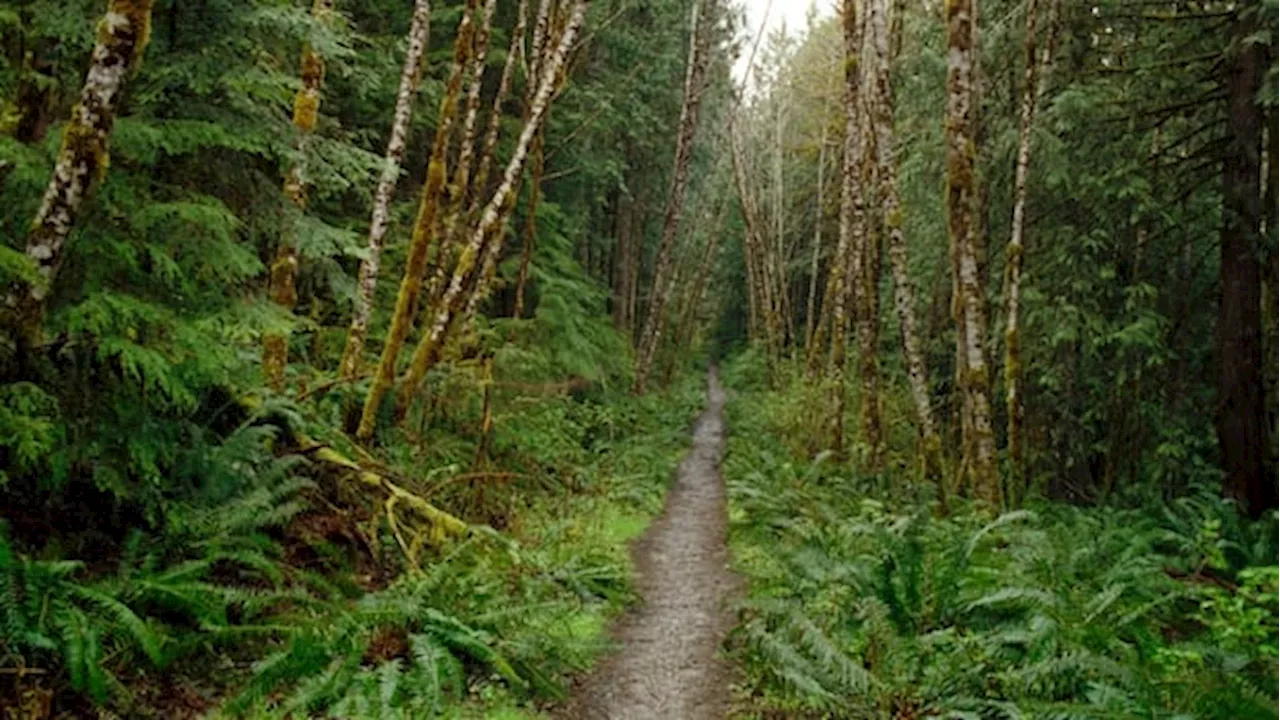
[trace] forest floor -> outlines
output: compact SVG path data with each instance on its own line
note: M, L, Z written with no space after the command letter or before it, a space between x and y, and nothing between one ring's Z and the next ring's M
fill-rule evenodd
M707 406L694 424L692 448L680 465L662 513L633 549L642 604L618 621L612 634L618 648L580 683L566 716L571 718L623 720L666 717L690 720L724 717L729 705L730 670L718 653L725 635L734 624L727 603L737 584L728 567L729 556L726 546L726 492L719 466L725 451L724 405L725 395L714 366L708 376Z

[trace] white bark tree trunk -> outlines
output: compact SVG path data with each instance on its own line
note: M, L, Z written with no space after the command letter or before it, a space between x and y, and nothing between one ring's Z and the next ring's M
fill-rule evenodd
M129 71L137 65L148 42L153 2L149 0L112 0L101 22L80 97L63 132L62 142L49 183L27 239L25 254L35 265L39 277L34 283L18 283L9 289L5 304L9 322L26 342L37 341L43 317L45 298L61 263L65 244L92 184L105 173L108 159L108 140L114 124L119 98Z
M389 223L389 205L400 176L402 160L406 149L406 137L421 74L422 58L428 41L430 9L429 0L416 0L407 42L407 48L400 78L391 130L385 154L383 168L375 192L368 236L367 255L359 264L358 285L353 314L339 368L339 377L349 380L354 379L360 370L369 319L372 309L380 262L380 257Z

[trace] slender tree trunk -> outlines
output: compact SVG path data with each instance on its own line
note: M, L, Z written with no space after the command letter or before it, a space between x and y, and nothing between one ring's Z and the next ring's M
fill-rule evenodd
M1024 82L1014 186L1014 201L1010 239L1006 252L1005 291L1006 295L1004 376L1007 423L1007 445L1010 468L1009 488L1023 490L1024 484L1023 406L1020 384L1021 345L1020 326L1021 273L1024 257L1024 231L1027 188L1034 117L1040 94L1038 84L1039 65L1047 68L1051 60L1051 42L1045 44L1043 61L1037 58L1037 0L1028 0L1024 46Z
M412 18L405 57L402 69L391 131L385 154L383 167L375 193L368 237L368 250L359 267L357 292L353 314L339 368L339 377L349 380L355 378L360 371L369 318L372 310L382 249L389 223L389 205L400 176L401 164L406 148L406 137L421 74L422 57L428 42L430 9L429 0L417 0Z
M540 130L534 137L531 153L530 187L528 207L524 224L522 228L522 251L517 280L513 318L521 318L524 312L525 295L530 265L536 245L536 215L541 196L541 184L545 169L544 132Z
M467 97L461 128L457 160L454 167L453 178L443 187L442 212L438 212L433 233L437 241L434 256L429 256L430 268L428 272L427 301L424 305L430 312L439 303L451 264L455 259L457 248L469 226L464 214L468 211L472 184L470 171L475 149L475 138L483 79L496 0L485 0L480 20L473 33L470 54L470 77L467 82ZM446 137L446 145L452 140Z
M449 137L456 112L464 74L472 47L473 19L478 0L467 0L462 18L459 24L454 49L454 61L441 102L436 132L410 246L393 316L374 380L366 397L356 435L361 441L371 438L382 401L393 380L399 355L413 324L421 294L429 247L436 230L438 213L447 176L446 160Z
M429 326L417 345L409 367L401 379L396 406L396 417L403 418L425 375L438 361L440 352L462 311L473 310L487 288L485 277L489 275L501 250L505 224L511 213L533 139L542 127L560 76L589 4L586 0L576 0L553 51L540 66L541 72L529 119L522 130L513 153L505 169L501 182L483 211L468 243L461 249L453 275Z
M780 329L773 291L770 252L763 234L761 214L746 178L746 161L733 124L730 128L730 149L735 184L738 194L745 227L744 250L747 265L754 330L751 336L763 339L771 381L776 371L780 345L779 339Z
M1238 501L1251 516L1257 517L1277 504L1276 468L1269 447L1262 375L1261 268L1259 259L1262 249L1260 234L1264 220L1262 205L1261 166L1263 113L1256 100L1267 66L1264 46L1249 39L1258 31L1258 3L1249 3L1238 9L1233 29L1234 43L1229 53L1228 103L1231 143L1223 164L1224 225L1221 234L1221 297L1217 333L1219 364L1217 430L1223 465L1225 494Z
M270 292L273 302L291 313L297 302L296 282L299 262L296 242L297 222L307 203L305 152L318 118L324 74L324 59L308 45L303 48L300 65L302 85L295 96L292 122L298 137L298 157L286 175L283 186L283 194L294 210L294 216L285 219L285 227L278 242L270 274ZM262 364L269 386L278 391L283 388L288 346L288 335L280 332L269 332L264 337ZM333 0L315 0L311 12L313 17L324 20L333 10Z
M149 0L112 0L99 27L80 97L63 132L62 142L49 183L27 239L25 254L37 266L38 278L35 283L19 282L10 287L5 302L6 322L15 329L21 342L28 345L38 342L46 297L61 263L65 244L92 184L106 173L109 141L127 74L139 63L148 42L153 2Z
M948 54L946 140L947 174L946 210L950 240L953 247L953 270L957 327L957 359L963 361L960 371L960 389L965 405L962 427L962 467L970 482L975 498L996 509L1001 505L990 408L990 387L985 344L987 327L985 301L979 266L981 241L976 221L974 107L974 49L976 37L976 0L950 0L946 7Z
M721 229L723 225L725 211L728 204L722 200L708 229L708 234L698 268L690 286L690 291L676 332L674 345L678 355L680 350L691 347L694 338L698 307L709 279L719 245ZM664 383L669 384L677 361L673 358L672 362L667 367Z
M860 231L855 233L853 251L860 259L853 282L851 299L859 354L858 358L861 436L867 450L868 469L877 470L881 466L883 451L879 388L880 284L882 265L882 221L884 213L872 203L868 204L863 199L864 213ZM870 192L875 199L874 191L862 191L877 187L880 175L878 163L878 141L875 125L875 79L876 61L874 44L872 2L864 4L862 28L859 134L863 137L858 165L860 174L858 185L860 193Z
M875 130L879 180L879 196L884 215L884 223L893 282L895 312L898 318L910 389L917 420L926 477L941 481L941 447L930 397L928 371L920 345L916 314L916 289L909 272L907 249L903 228L903 211L897 184L897 171L895 154L896 134L894 126L890 39L886 19L888 9L886 0L874 0L870 3L872 32L874 47L874 83L871 105Z
M833 307L831 325L831 449L838 455L844 454L844 421L846 397L845 378L848 325L848 306L862 273L862 255L858 244L865 235L865 212L859 178L859 163L866 138L862 137L860 75L862 71L860 60L862 35L855 0L843 0L842 22L844 45L844 100L846 117L842 177L841 212L836 256L832 263L831 282L835 283L832 295Z
M815 306L819 276L819 267L824 219L824 188L827 136L827 105L825 97L821 119L822 125L820 134L817 172L816 209L814 236L810 266L810 278L807 301L805 340L805 353L807 359L817 352L814 343L814 334L816 326Z
M644 392L665 322L665 310L672 292L671 276L675 242L684 206L688 172L698 120L705 75L709 61L709 38L717 0L695 0L681 114L677 128L673 175L664 218L663 231L655 264L655 272L650 301L635 368L634 390L638 395Z
M624 333L628 333L629 323L627 299L629 295L629 280L631 269L631 222L630 218L633 201L628 188L619 189L615 230L614 271L612 294L612 311L615 328Z

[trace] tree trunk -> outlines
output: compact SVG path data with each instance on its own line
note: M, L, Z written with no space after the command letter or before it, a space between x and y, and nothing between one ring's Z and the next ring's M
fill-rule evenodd
M1005 290L1006 298L1004 373L1007 423L1007 445L1010 468L1009 488L1023 491L1024 485L1023 405L1020 386L1021 362L1020 314L1021 274L1024 257L1024 223L1033 123L1039 96L1038 82L1039 64L1047 68L1051 60L1051 43L1046 43L1043 60L1037 59L1037 0L1028 0L1024 48L1024 82L1014 186L1014 201L1010 239L1006 252Z
M1276 469L1270 453L1262 379L1261 270L1259 257L1262 250L1260 232L1264 218L1261 181L1261 140L1263 113L1256 100L1266 69L1265 46L1249 40L1258 29L1256 2L1238 10L1233 29L1234 43L1229 53L1228 106L1232 142L1224 158L1223 172L1224 224L1221 234L1221 297L1217 333L1219 368L1217 431L1222 458L1225 494L1239 502L1250 515L1257 518L1267 509L1277 507Z
M670 280L674 258L674 246L684 206L688 173L709 57L709 38L717 0L695 0L694 5L682 109L677 129L672 181L664 217L663 230L655 263L655 272L645 324L636 361L634 391L639 394L644 392L665 322L665 310L673 289Z
M987 326L984 291L979 270L981 240L975 216L976 206L974 161L976 150L974 118L974 49L976 37L976 0L950 0L946 6L948 54L946 140L947 182L946 208L949 237L953 250L954 306L956 315L958 375L964 406L962 413L962 469L971 486L975 498L993 508L1001 506L990 409L990 381L987 368L985 343Z
M860 75L861 32L854 0L844 0L842 18L844 45L844 76L845 130L841 206L838 243L829 282L835 283L832 295L833 308L831 323L831 448L838 456L844 453L845 376L848 327L848 304L862 274L863 257L859 243L865 236L865 209L859 178L859 163L866 138L862 137Z
M496 262L501 247L505 224L514 206L515 198L534 136L541 130L561 73L586 12L588 0L576 0L553 53L541 65L541 72L529 119L522 130L501 182L486 206L468 243L462 248L450 281L438 307L433 312L432 322L417 345L409 367L401 379L396 404L396 417L403 418L424 377L439 359L439 353L455 325L461 311L474 308L486 289L484 279Z
M814 236L810 266L810 279L807 300L805 337L805 354L807 359L815 352L814 335L817 320L815 308L819 274L819 265L824 219L824 189L827 134L827 125L826 120L827 106L825 97L821 119L822 125L820 134L817 172L816 209Z
M372 435L382 400L393 380L399 354L412 327L420 298L429 247L436 229L436 220L447 176L446 159L449 138L461 90L463 75L472 46L473 18L478 0L467 0L458 28L454 51L454 61L440 105L438 122L414 229L391 323L380 358L378 369L365 401L356 435L361 440L368 440Z
M287 173L283 185L283 192L296 214L286 218L270 272L270 292L272 301L291 313L297 302L296 282L299 262L295 236L298 217L305 209L307 202L306 174L304 158L307 145L317 122L324 75L324 60L309 46L304 46L300 61L302 85L295 96L292 122L298 136L297 159ZM288 337L285 333L271 332L264 336L262 364L269 386L278 392L283 388L287 357ZM314 18L322 19L332 12L333 0L315 0L311 12Z
M17 282L9 290L5 301L6 320L16 331L21 343L32 344L38 341L46 296L54 280L62 259L65 244L93 182L105 175L108 159L108 144L126 77L139 62L148 42L153 2L149 0L112 0L101 22L80 97L63 132L62 142L49 183L27 239L25 254L36 266L38 277L35 282Z
M886 0L874 0L871 4L871 27L874 45L874 85L870 103L875 131L880 197L884 215L884 223L893 282L894 304L901 331L901 339L913 404L915 409L926 478L931 478L941 483L941 445L931 402L928 371L920 345L916 314L916 287L909 274L907 247L903 229L903 211L897 184L895 151L896 137L894 122L890 39L887 18L888 10Z
M421 74L422 57L428 42L430 9L428 0L417 0L409 30L407 48L399 84L391 131L386 150L382 172L375 193L368 237L368 252L359 265L357 293L352 317L339 369L339 377L347 380L354 379L360 371L369 318L372 310L380 262L380 255L389 223L389 204L399 179L402 159L406 148L406 137Z

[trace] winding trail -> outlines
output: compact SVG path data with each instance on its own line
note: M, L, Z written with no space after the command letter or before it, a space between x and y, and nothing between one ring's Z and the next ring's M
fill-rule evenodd
M612 634L620 647L586 678L570 708L570 717L588 720L699 720L724 717L728 706L729 669L719 656L720 644L733 622L725 602L736 584L727 567L725 486L718 468L725 448L723 409L726 397L714 365L708 375L707 406L694 425L692 449L680 465L674 485L668 494L664 511L633 549L643 604L619 621Z

